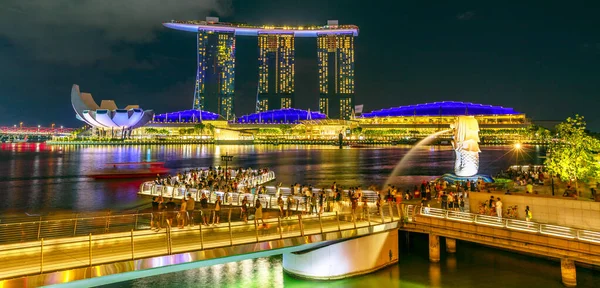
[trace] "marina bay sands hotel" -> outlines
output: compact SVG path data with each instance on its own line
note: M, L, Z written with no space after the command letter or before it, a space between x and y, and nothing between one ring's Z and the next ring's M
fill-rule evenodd
M197 33L197 71L194 96L193 109L215 112L229 120L234 117L235 89L235 60L236 36L258 36L258 71L257 80L258 84L256 112L289 108L293 108L295 104L295 37L313 37L317 39L317 60L319 72L315 79L319 84L319 110L331 119L349 119L353 113L355 89L354 46L354 37L358 36L358 27L353 25L339 25L337 20L329 20L327 25L296 27L253 26L244 24L221 23L217 17L207 17L205 21L173 21L162 24L167 28Z

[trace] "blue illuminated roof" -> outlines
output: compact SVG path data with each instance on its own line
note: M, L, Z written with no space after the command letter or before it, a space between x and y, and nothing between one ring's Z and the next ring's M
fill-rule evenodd
M442 102L438 102L419 104L395 107L373 111L368 113L364 113L361 117L365 118L382 117L420 116L449 116L472 115L510 115L523 114L516 111L512 108L508 108L500 106L485 105L467 102L444 101Z
M207 111L191 110L185 110L183 111L179 111L155 115L153 121L156 122L200 122L203 120L216 120L220 118L220 115L212 112Z
M286 108L288 109L271 110L242 116L237 119L237 123L282 123L289 124L298 123L302 120L312 120L325 119L326 115L322 113L303 110L291 108Z

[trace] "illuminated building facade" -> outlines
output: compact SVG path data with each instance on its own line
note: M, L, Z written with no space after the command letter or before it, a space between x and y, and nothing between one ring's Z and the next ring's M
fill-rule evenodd
M339 34L328 34L318 35L317 40L318 67L319 69L319 91L320 95L319 106L320 111L333 119L350 119L353 115L355 90L354 81L355 76L354 61L354 35L350 33L341 33Z
M353 113L354 103L354 39L358 34L358 27L354 25L339 25L337 20L329 20L326 26L301 26L297 27L283 26L258 26L221 22L215 17L207 17L206 21L173 21L163 24L166 28L198 33L198 66L196 86L194 97L194 109L214 111L227 119L232 119L234 99L235 36L251 36L258 37L258 101L257 110L261 111L294 108L295 79L294 46L296 37L306 37L317 38L320 94L320 111L332 118L350 119Z
M193 108L199 110L206 110L216 112L227 119L232 119L234 114L235 68L235 34L233 30L229 31L217 31L206 29L199 29L197 35L197 72L194 96L194 101Z
M259 112L268 110L292 108L294 103L294 73L295 69L294 58L294 35L290 33L286 34L271 34L267 33L258 35L259 56L258 99L258 108Z

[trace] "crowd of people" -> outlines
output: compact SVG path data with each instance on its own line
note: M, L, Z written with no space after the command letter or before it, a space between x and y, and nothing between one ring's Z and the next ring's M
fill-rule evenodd
M222 167L210 167L207 169L193 169L177 173L175 176L169 175L165 177L158 175L153 184L176 187L191 188L201 190L205 189L210 191L237 192L250 192L250 189L256 189L261 182L261 177L268 177L270 170L265 168L254 170L250 168L246 169L238 168L223 169Z
M228 200L227 191L238 191L249 195L240 194L240 220L247 223L253 214L255 222L264 225L263 210L265 204L278 211L278 216L283 219L292 217L295 212L305 215L314 215L346 209L350 210L353 219L365 219L370 209L376 207L375 213L379 214L381 208L386 202L397 206L400 211L403 200L420 199L422 207L430 207L434 200L442 209L465 212L465 201L470 192L480 191L485 188L486 183L481 179L476 180L449 182L443 179L428 181L424 180L413 188L404 191L395 185L388 185L384 190L372 185L365 190L358 186L344 188L335 182L329 187L315 188L311 185L295 183L287 189L282 189L282 183L276 184L274 195L272 190L268 191L265 186L254 183L238 190L239 184L248 182L251 178L269 173L269 169L233 169L227 170L210 168L206 170L188 170L173 177L157 178L155 182L163 185L210 190L202 192L199 202L200 209L196 210L196 203L190 193L176 203L172 198L167 201L160 196L154 197L152 203L154 218L153 229L159 230L162 222L172 227L174 218L179 229L187 225L194 225L194 216L199 214L201 225L216 225L220 223L222 206ZM503 217L501 200L492 198L479 206L481 214ZM517 174L525 179L545 179L542 172ZM209 208L209 197L216 197L213 207ZM275 196L275 202L260 202ZM224 192L224 194L213 194L214 191ZM262 194L270 194L267 198L261 197ZM526 217L530 216L530 212L527 208ZM251 196L252 202L247 198Z

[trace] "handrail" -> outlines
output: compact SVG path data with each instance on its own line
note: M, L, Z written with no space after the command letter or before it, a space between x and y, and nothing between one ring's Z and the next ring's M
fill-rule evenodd
M464 212L427 207L421 206L418 210L419 215L423 216L470 223L525 232L534 233L569 239L576 239L582 241L591 242L600 244L600 232L557 225L539 223L514 219ZM414 209L414 205L408 205L407 210ZM411 218L409 221L413 221Z
M370 228L360 233L372 233L386 227L377 225L397 222L390 207L380 207L379 212L367 206L367 217L356 218L361 212L347 209L348 205L338 204L342 207L334 211L302 215L297 213L290 218L273 217L264 219L264 223L255 221L235 221L231 215L233 208L223 209L221 216L223 221L218 225L191 227L186 226L182 229L175 229L176 219L173 219L173 228L162 229L161 231L153 231L150 226L142 221L136 231L129 226L103 234L96 234L84 232L77 232L77 236L73 237L73 226L61 230L69 231L69 236L52 239L43 237L22 243L0 244L0 248L3 252L0 256L0 278L10 278L20 276L95 265L106 263L174 254L191 251L296 237L365 228ZM101 220L97 222L103 230L106 219L132 218L136 215L150 215L143 219L163 222L167 212L160 213L148 213L104 216L105 219L93 218L79 218L61 221L83 223L82 219ZM26 223L11 223L4 227L13 228ZM202 224L202 220L194 217L192 224ZM22 261L23 253L34 256ZM110 229L114 229L119 223L112 222ZM376 212L380 217L369 217ZM383 215L383 211L390 211L389 215ZM84 231L83 227L78 227L76 231ZM32 223L53 222L51 221L38 221Z

